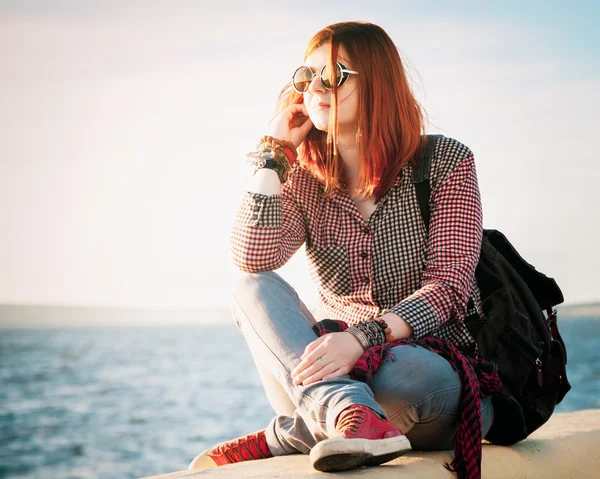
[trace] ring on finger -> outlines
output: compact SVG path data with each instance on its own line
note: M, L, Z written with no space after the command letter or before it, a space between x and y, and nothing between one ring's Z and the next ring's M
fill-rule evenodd
M326 366L325 362L324 362L322 357L320 357L316 360L323 366L321 367L325 367Z

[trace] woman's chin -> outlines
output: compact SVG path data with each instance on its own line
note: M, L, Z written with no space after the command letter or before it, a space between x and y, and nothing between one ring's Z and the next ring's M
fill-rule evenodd
M321 131L326 132L328 131L328 118L326 122L317 118L315 119L311 119L315 128Z

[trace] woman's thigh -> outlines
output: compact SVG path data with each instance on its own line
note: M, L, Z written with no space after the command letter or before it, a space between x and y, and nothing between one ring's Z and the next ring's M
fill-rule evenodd
M278 415L293 417L296 408L286 391L272 373L266 368L264 364L255 359L257 370L265 391L266 396L274 411ZM299 307L311 324L315 324L316 320L311 312L300 298L298 298L299 303Z
M243 334L245 328L257 328L271 333L280 326L272 323L282 320L287 324L286 330L291 331L291 321L295 323L307 321L311 327L316 323L316 319L298 295L295 289L280 275L272 271L267 271L258 273L243 273L234 286L234 298L232 302L230 311L237 326ZM278 379L267 367L266 359L251 348L250 349L268 400L277 415L293 416L296 407ZM310 334L312 340L317 339L315 333L311 329ZM252 326L247 322L246 315L251 315ZM272 314L263 314L268 309ZM239 303L244 306L241 312Z
M442 450L452 448L452 440L456 432L456 414L462 394L462 384L459 376L448 361L439 355L420 346L403 345L389 349L395 360L386 360L382 362L373 379L372 388L376 400L384 409L388 417L409 439L414 449L421 450ZM489 400L482 400L482 432L486 433L491 425L490 415L494 413Z

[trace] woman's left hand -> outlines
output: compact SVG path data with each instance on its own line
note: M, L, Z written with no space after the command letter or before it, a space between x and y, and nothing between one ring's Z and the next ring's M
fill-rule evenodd
M292 370L291 374L294 384L298 385L301 383L305 386L323 379L330 379L348 374L365 351L358 340L350 333L344 331L325 334L314 341L307 346L302 356L302 361ZM318 357L322 360L317 361Z

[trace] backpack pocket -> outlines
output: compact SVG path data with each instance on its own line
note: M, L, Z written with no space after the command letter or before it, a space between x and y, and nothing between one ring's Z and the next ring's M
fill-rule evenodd
M500 331L495 331L497 339L486 358L496 363L503 385L501 390L492 396L495 414L494 424L486 437L492 443L502 445L511 445L525 438L530 432L531 422L531 412L528 406L522 403L522 396L541 374L543 348L537 340L538 334L531 329L529 320L521 312L516 311L505 323ZM481 330L480 334L486 334L485 324Z
M541 359L543 352L543 345L537 339L537 333L530 328L530 321L521 313L516 310L514 316L502 331L489 359L496 362L501 379L515 396L520 396L526 383L537 368L536 374L541 374Z

